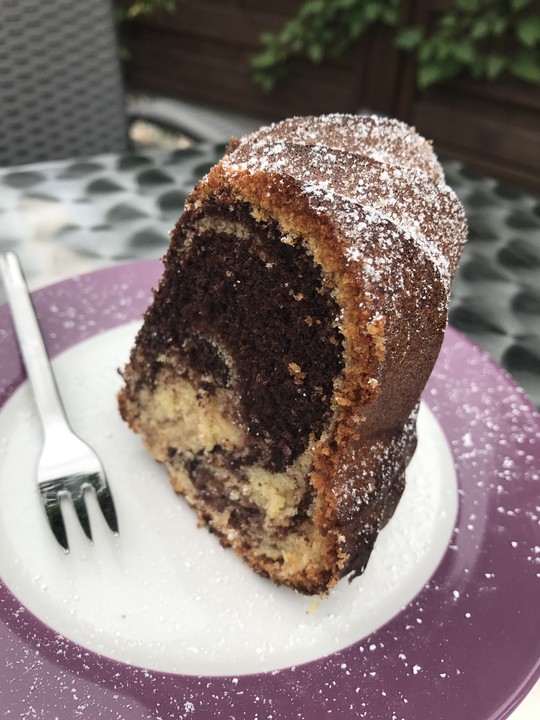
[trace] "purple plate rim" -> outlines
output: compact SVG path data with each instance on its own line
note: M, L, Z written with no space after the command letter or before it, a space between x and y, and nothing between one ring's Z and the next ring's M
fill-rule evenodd
M44 717L62 707L70 717L81 704L74 688L85 688L87 708L124 712L129 699L129 717L200 718L230 717L241 718L319 718L337 716L413 720L419 717L436 717L442 720L504 720L540 678L540 657L534 640L540 636L540 603L533 604L540 574L536 558L521 552L533 543L532 525L538 526L538 474L540 423L538 414L521 389L493 359L452 327L448 329L440 356L423 396L441 424L453 453L460 489L459 509L452 541L434 574L415 598L397 615L371 635L333 654L292 668L240 676L192 676L146 670L96 654L59 635L22 606L4 584L0 583L0 646L7 661L0 685L0 707L17 715L25 706L40 707ZM140 318L150 299L150 286L158 281L162 268L160 261L139 261L100 270L56 283L32 293L51 357L94 335ZM0 409L25 378L13 335L8 308L0 308ZM35 673L29 678L28 663L31 656ZM34 681L29 691L22 680Z

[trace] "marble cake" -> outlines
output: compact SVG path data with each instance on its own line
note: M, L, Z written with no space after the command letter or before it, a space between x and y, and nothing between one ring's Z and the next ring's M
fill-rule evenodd
M120 412L157 460L165 464L173 484L225 546L231 546L255 571L308 595L327 591L344 575L363 572L379 532L392 515L404 488L404 472L416 445L415 425L419 398L438 355L446 325L449 288L467 232L463 210L446 183L430 144L402 122L371 116L330 115L289 119L232 142L226 155L193 190L173 231L162 278L134 346L119 398Z

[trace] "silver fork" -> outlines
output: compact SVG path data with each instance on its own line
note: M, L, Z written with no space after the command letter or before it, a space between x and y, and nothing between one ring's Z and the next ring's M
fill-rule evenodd
M71 498L80 523L87 537L92 543L92 532L85 497L87 490L93 490L106 521L113 533L118 534L118 522L112 497L101 462L95 452L73 432L67 420L43 339L18 258L13 252L0 255L0 272L7 295L22 356L32 388L43 428L44 444L37 471L37 482L48 520L55 537L65 551L70 552L61 506L62 497Z

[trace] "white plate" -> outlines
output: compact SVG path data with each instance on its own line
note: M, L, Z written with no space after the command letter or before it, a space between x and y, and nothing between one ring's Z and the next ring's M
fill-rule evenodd
M65 554L50 532L34 481L41 440L41 430L28 383L19 388L0 413L0 575L13 594L34 614L62 635L93 651L121 661L161 671L191 674L238 674L273 670L310 661L338 650L371 633L398 613L420 590L434 572L449 542L457 510L457 486L451 455L442 432L431 412L423 404L419 419L419 445L407 474L406 490L395 515L378 540L365 574L351 583L343 579L326 600L314 601L257 576L229 550L224 550L206 529L197 528L194 512L173 492L163 467L153 461L119 416L115 400L122 381L116 369L126 362L139 323L130 323L89 339L60 354L54 361L54 368L73 428L95 448L104 463L115 501L121 534L113 538L94 502L91 515L96 543L92 547L77 524L70 502L64 503L72 552Z

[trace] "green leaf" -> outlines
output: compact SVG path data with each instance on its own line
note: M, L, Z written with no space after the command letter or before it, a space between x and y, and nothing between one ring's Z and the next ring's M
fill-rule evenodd
M458 22L457 17L454 13L448 12L440 17L439 22L442 27L448 30L455 28Z
M509 23L509 19L506 17L498 16L494 15L492 23L492 30L493 34L497 37L501 36L507 31Z
M527 82L538 83L540 82L540 60L538 56L534 51L527 49L523 49L512 59L509 65L510 72L520 79Z
M164 10L168 12L173 12L175 9L175 0L135 0L126 8L126 19L134 19L138 17L147 16L159 11Z
M460 62L466 65L472 65L476 57L476 53L473 45L469 44L466 40L461 42L454 44L452 48L451 55Z
M423 38L423 32L422 28L416 27L406 27L397 36L395 40L396 47L406 50L411 50L418 47Z
M540 16L527 16L519 19L516 28L516 33L521 42L528 47L534 47L540 40Z
M376 21L380 17L381 13L381 7L380 3L376 1L367 2L365 6L364 11L366 19L371 23Z
M274 33L268 32L264 32L259 35L259 42L264 45L270 45L274 43L276 39L276 35Z
M425 88L440 81L442 77L439 67L435 64L431 64L418 67L417 78L418 84L420 88Z
M433 44L434 54L438 61L443 61L450 57L454 55L454 43L446 41L442 38L437 36L432 37Z
M421 44L418 50L418 57L421 62L425 64L432 59L435 55L435 46L431 38L429 38L422 44Z
M318 64L323 60L324 56L324 50L322 44L312 44L306 48L306 52L307 56L313 63Z
M484 17L480 16L479 18L475 20L470 29L470 34L473 39L482 39L488 35L490 31L491 25L489 21Z
M418 86L425 87L452 77L465 70L475 78L493 79L506 70L527 81L538 82L540 58L536 51L540 43L540 17L530 9L537 0L452 0L433 27L409 26L401 29L397 27L403 0L303 0L296 14L276 33L264 33L260 39L260 51L252 63L252 71L258 84L268 90L272 88L286 72L290 60L295 56L306 57L311 63L320 63L326 58L339 57L351 43L360 41L372 24L383 22L394 28L394 45L405 51L415 51L418 64ZM167 7L176 0L130 0L127 6L146 10L150 7ZM509 56L516 44L519 50L513 58Z
M363 15L359 15L352 19L349 28L350 36L353 38L358 38L366 29L369 24L366 19Z
M462 10L466 12L474 12L480 9L482 4L482 0L456 0L456 6Z
M417 80L420 87L424 88L441 81L449 79L456 76L461 72L462 68L461 64L452 58L419 66L417 76Z
M276 53L272 52L261 52L251 58L250 63L251 67L255 70L259 70L263 71L267 69L272 67L276 62Z
M399 7L393 4L389 6L383 7L381 17L382 21L388 25L393 26L397 25L399 18Z
M491 54L486 57L485 62L485 73L487 78L491 80L499 76L502 71L506 68L508 64L508 60L503 56L495 54Z
M526 7L531 3L531 0L510 0L510 6L511 10L515 11L519 11L524 9Z
M277 78L267 75L256 75L255 80L259 86L262 91L267 94L271 92L275 87L277 82Z

